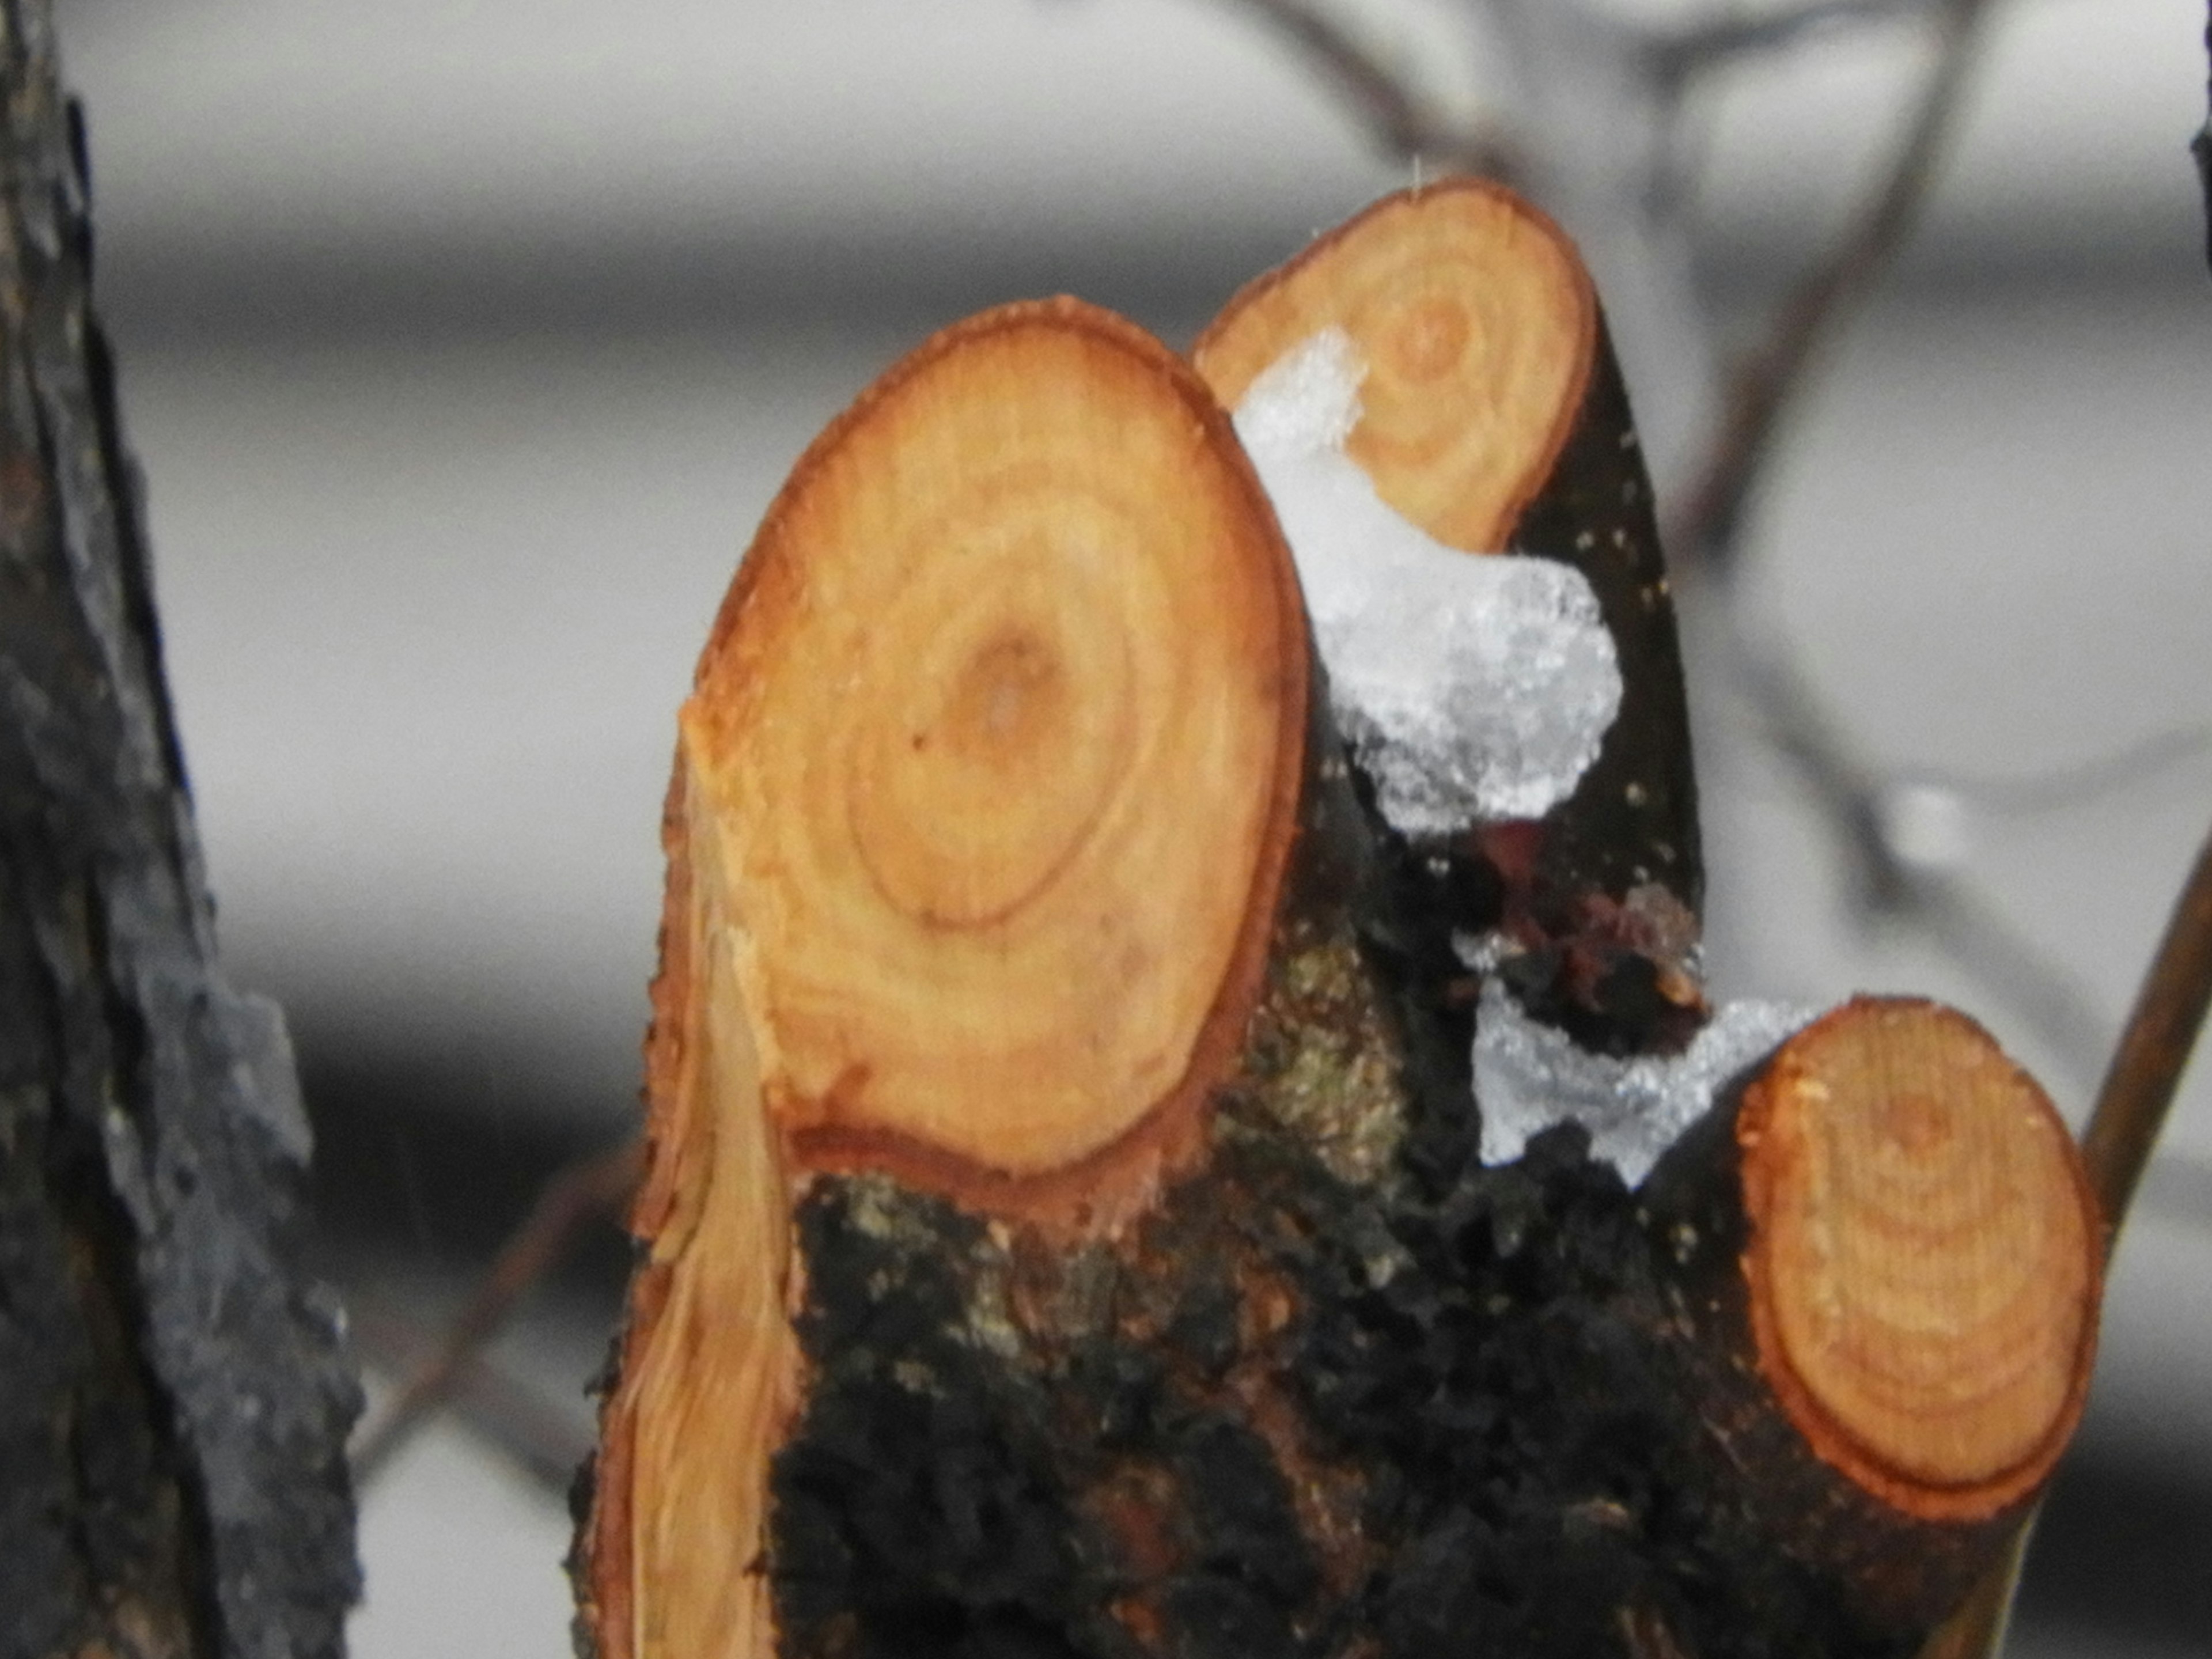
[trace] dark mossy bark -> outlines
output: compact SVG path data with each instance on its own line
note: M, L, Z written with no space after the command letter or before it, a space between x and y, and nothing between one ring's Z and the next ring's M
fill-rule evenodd
M1499 967L1533 1009L1613 1053L1664 1050L1693 1030L1702 1007L1660 993L1693 946L1702 878L1674 622L1625 398L1604 350L1583 422L1518 543L1587 570L1620 642L1628 696L1619 734L1571 802L1520 840L1477 837L1449 857L1337 806L1328 880L1294 884L1240 1073L1217 1096L1207 1164L1124 1237L1067 1249L869 1176L816 1179L798 1212L808 1381L802 1411L775 1463L769 1571L786 1659L1107 1659L1353 1656L1364 1659L1903 1656L1925 1624L1861 1594L1862 1564L1796 1553L1757 1485L1717 1441L1698 1360L1685 1350L1684 1268L1673 1240L1571 1127L1540 1137L1516 1166L1483 1168L1468 1061L1474 976L1454 951L1455 933L1505 928L1522 948Z
M1486 826L1406 858L1424 911L1464 940L1494 933L1510 944L1503 969L1529 1011L1565 1030L1594 1051L1619 1054L1670 1051L1688 1039L1703 1017L1693 964L1705 878L1687 708L1676 618L1650 489L1627 397L1601 315L1589 382L1566 442L1510 537L1515 552L1566 562L1589 579L1620 658L1623 702L1597 757L1569 799L1540 822Z
M804 1415L778 1459L770 1564L788 1656L1374 1656L1902 1655L1917 1632L1868 1620L1835 1576L1791 1557L1747 1503L1689 1400L1668 1321L1667 1265L1618 1180L1585 1158L1577 1131L1555 1132L1512 1169L1480 1168L1464 1093L1437 1097L1375 1181L1345 1180L1297 1145L1258 1098L1235 1103L1220 1120L1217 1161L1124 1244L1057 1255L872 1176L820 1182L799 1218L811 1294L801 1330L815 1373Z
M1680 641L1652 494L1626 390L1601 315L1590 379L1575 428L1541 492L1526 509L1513 535L1513 548L1573 565L1590 581L1620 658L1624 690L1621 708L1595 762L1568 802L1547 818L1536 873L1540 894L1553 903L1574 904L1592 892L1621 901L1634 889L1656 884L1693 916L1702 909L1705 878Z
M81 124L59 88L50 15L43 0L0 0L0 194L7 220L0 265L0 1656L314 1656L342 1651L342 1619L357 1585L343 1438L358 1403L333 1304L300 1276L295 1194L307 1141L289 1050L275 1007L231 990L222 977L162 669L135 476L121 442L109 355L89 301L91 240Z
M1437 994L1441 919L1419 908L1420 872L1385 857L1285 925L1242 1076L1218 1097L1209 1164L1124 1237L1066 1249L867 1175L816 1180L797 1216L808 1294L799 1328L811 1372L802 1412L775 1462L769 1571L786 1659L1070 1659L1596 1656L1887 1656L1908 1653L1918 1632L1867 1616L1846 1581L1784 1548L1716 1448L1681 1358L1670 1247L1611 1170L1590 1162L1579 1129L1553 1131L1516 1166L1482 1168L1461 1007ZM1328 1102L1365 1101L1316 1133Z

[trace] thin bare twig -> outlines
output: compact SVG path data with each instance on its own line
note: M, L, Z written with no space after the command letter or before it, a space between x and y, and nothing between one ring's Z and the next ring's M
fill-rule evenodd
M1463 125L1446 119L1426 107L1401 75L1325 8L1309 0L1235 0L1297 49L1348 101L1382 143L1401 159L1431 161L1444 168L1512 180L1522 172L1516 145L1504 131L1489 124Z
M356 1481L366 1486L417 1427L450 1396L520 1299L556 1267L586 1224L614 1212L627 1200L642 1174L642 1144L633 1142L592 1155L568 1166L547 1184L523 1224L507 1240L464 1310L448 1328L436 1353L403 1384L381 1415L361 1433L351 1459Z
M2082 1138L2082 1154L2106 1222L2108 1260L2184 1075L2212 1000L2212 835L2207 836L2136 999ZM2032 1512L2016 1535L2008 1555L1923 1650L1919 1659L1994 1659L2001 1650L2035 1518Z
M1828 254L1808 273L1788 298L1767 340L1732 377L1725 414L1707 462L1666 540L1678 559L1726 573L1733 561L1741 511L1766 466L1783 416L1798 392L1817 349L1871 292L1917 221L1952 132L1992 0L1946 0L1937 17L1937 54L1895 160L1881 188L1871 196Z
M2082 1151L2108 1227L2108 1250L2127 1214L2212 1002L2212 836L2208 836L2167 926L2105 1079L2082 1140Z
M2008 776L1940 769L1915 769L1893 775L1892 784L1911 783L1945 790L1990 816L2025 817L2068 810L2144 783L2212 750L2212 726L2196 726L2158 731L2105 754L2045 772Z
M1794 765L1837 834L1851 866L1860 908L1869 917L1894 919L1915 926L2037 1030L2084 1085L2095 1075L2109 1030L2081 986L2016 930L1997 908L1958 876L1915 866L1899 855L1883 824L1882 805L1889 786L1884 775L1861 760L1792 659L1759 650L1732 626L1728 639L1747 703L1763 713L1769 744Z
M1903 246L1932 187L1991 8L1991 0L1945 0L1936 13L1936 54L1888 173L1825 257L1804 276L1784 303L1767 340L1735 374L1705 466L1666 539L1684 565L1717 577L1728 620L1725 635L1765 718L1770 742L1799 769L1846 846L1867 912L1912 923L2037 1028L2086 1083L2106 1045L2105 1028L2081 989L1960 878L1911 866L1899 856L1886 831L1881 808L1892 782L1856 759L1841 730L1795 666L1752 645L1729 602L1744 507L1765 473L1786 413L1803 387L1818 350L1861 305ZM1830 19L1817 6L1780 15L1805 27Z
M456 1371L442 1405L512 1459L532 1478L554 1492L566 1491L592 1446L592 1437L572 1410L481 1352L470 1356ZM435 1362L442 1349L445 1335L404 1311L357 1291L349 1295L349 1324L365 1364L392 1375L412 1375ZM401 1442L394 1442L374 1474L389 1474ZM419 1417L413 1426L419 1429L429 1419Z
M1664 81L1679 82L1705 70L1718 68L1747 56L1795 46L1811 33L1843 24L1880 21L1929 11L1936 0L1802 0L1796 6L1747 17L1727 17L1704 21L1656 39L1648 49L1652 73Z

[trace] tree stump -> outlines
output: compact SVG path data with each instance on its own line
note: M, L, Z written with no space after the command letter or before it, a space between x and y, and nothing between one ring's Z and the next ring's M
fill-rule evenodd
M600 1659L1547 1655L1903 1655L2043 1477L2079 1409L2096 1292L2094 1218L2048 1106L1956 1016L1855 1004L1792 1040L1633 1192L1572 1125L1540 1133L1515 1164L1485 1167L1469 1050L1480 971L1594 1049L1665 1055L1706 1015L1693 974L1699 861L1674 627L1627 415L1581 264L1556 229L1500 191L1455 184L1389 200L1238 300L1188 368L1133 327L1069 300L1006 307L945 331L893 369L811 447L766 519L714 626L681 728L663 833L671 862L647 1062L650 1170L632 1221L641 1248L574 1560L584 1647ZM1331 325L1360 337L1376 368L1377 488L1470 544L1571 562L1597 592L1630 687L1598 761L1547 818L1423 843L1392 829L1337 735L1280 527L1220 405L1284 351ZM1499 412L1477 441L1395 384L1437 369L1445 410ZM1864 1364L1863 1322L1920 1331L1893 1371ZM1909 1206L1955 1180L1971 1194L1923 1238ZM1470 933L1510 947L1469 966Z

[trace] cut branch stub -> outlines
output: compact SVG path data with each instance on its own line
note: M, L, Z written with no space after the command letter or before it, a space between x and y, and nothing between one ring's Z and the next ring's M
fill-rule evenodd
M1094 1207L1114 1155L1187 1143L1194 1105L1240 1039L1256 987L1294 816L1306 718L1307 651L1294 576L1258 484L1205 389L1149 337L1099 311L1064 301L1009 307L950 330L892 371L810 450L764 523L714 633L683 721L683 747L743 917L738 976L759 1030L768 1105L805 1163L881 1168L983 1208L1022 1210L1080 1165Z
M1596 352L1598 307L1589 278L1567 238L1540 214L1504 188L1471 179L1389 197L1237 295L1194 348L1198 366L1224 405L1232 407L1267 367L1326 325L1344 328L1365 359L1362 419L1346 446L1388 504L1441 543L1472 552L1497 552L1549 476L1578 413Z
M1879 1625L1916 1636L1948 1613L2005 1543L2079 1421L2094 1354L2102 1231L2082 1167L2063 1124L2039 1088L1966 1017L1923 1000L1857 999L1794 1036L1745 1087L1732 1121L1724 1112L1682 1144L1654 1176L1650 1201L1684 1271L1684 1303L1699 1334L1690 1350L1705 1420L1751 1484L1753 1510L1791 1553L1839 1572Z
M1237 295L1196 343L1194 361L1225 406L1233 407L1266 368L1328 327L1348 334L1364 363L1360 417L1345 445L1385 501L1439 542L1469 551L1532 553L1575 568L1589 580L1617 652L1624 689L1619 714L1573 794L1531 831L1519 825L1483 827L1452 850L1457 869L1438 886L1434 901L1452 930L1478 933L1504 923L1530 947L1555 941L1577 956L1564 977L1584 987L1604 981L1624 954L1656 961L1662 986L1686 987L1680 951L1696 934L1705 881L1680 644L1649 483L1628 404L1590 280L1570 238L1551 220L1510 191L1485 180L1455 179L1386 198ZM1626 1051L1680 1041L1681 1018L1662 1013L1662 1030L1581 1029L1593 1013L1602 1027L1639 1026L1598 995L1595 1008L1554 1011L1600 1046Z
M1073 301L1008 306L943 331L890 371L809 448L770 510L720 611L685 708L663 831L670 866L647 1063L650 1158L631 1225L647 1246L606 1405L592 1501L574 1563L584 1626L601 1659L757 1659L775 1650L770 1471L832 1355L801 1352L805 1310L857 1317L881 1288L845 1284L799 1247L793 1221L809 1191L877 1179L924 1208L941 1199L1063 1246L1112 1237L1203 1154L1211 1094L1243 1060L1296 841L1316 844L1308 647L1295 578L1267 501L1223 414L1187 366L1134 326Z

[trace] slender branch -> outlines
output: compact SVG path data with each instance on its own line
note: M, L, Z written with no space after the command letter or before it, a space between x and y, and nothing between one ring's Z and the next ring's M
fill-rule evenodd
M2212 1002L2212 836L2209 835L2176 906L2105 1079L2081 1145L2111 1236L2118 1237Z
M1918 927L1938 947L2039 1031L2085 1084L2095 1074L2108 1031L2083 989L1973 888L1954 875L1917 866L1899 854L1885 826L1881 805L1890 787L1882 774L1862 760L1793 660L1757 650L1732 622L1726 636L1747 705L1762 711L1767 742L1794 765L1836 832L1853 869L1859 908L1867 916L1893 918Z
M1891 171L1829 253L1798 283L1766 343L1747 361L1732 380L1726 411L1707 464L1667 538L1677 558L1725 570L1732 561L1741 511L1769 460L1778 427L1820 346L1862 302L1892 262L1919 217L1953 130L1992 0L1947 0L1938 17L1938 52Z
M2208 835L2146 976L2081 1140L2084 1158L2106 1224L2109 1257L2179 1085L2212 1000L2212 836ZM2033 1523L2033 1514L2021 1527L2007 1562L1984 1581L1960 1610L1922 1650L1919 1659L1996 1659L2002 1644Z
M1814 33L1843 24L1872 21L1929 12L1934 0L1802 0L1796 6L1750 17L1724 17L1700 22L1656 40L1648 50L1652 73L1664 80L1676 82L1750 55L1792 47Z
M1987 815L2024 817L2067 810L2139 786L2212 750L2212 726L2171 727L2129 742L2115 750L2045 772L2006 776L1931 769L1901 774L1892 781L1922 785L1948 791Z
M435 1355L404 1382L380 1417L362 1431L351 1457L356 1482L366 1487L409 1437L465 1380L477 1358L522 1297L556 1267L586 1224L616 1211L634 1190L642 1171L642 1143L631 1142L597 1153L568 1166L547 1184L526 1219L505 1244L467 1304L450 1326Z
M1511 137L1493 124L1461 125L1429 110L1398 71L1323 7L1305 0L1235 0L1237 3L1287 40L1342 94L1383 145L1400 158L1432 161L1448 168L1512 180L1523 170Z
M542 1389L478 1352L459 1366L442 1406L516 1463L529 1477L552 1492L566 1492L592 1445L592 1437L573 1412L550 1397ZM388 1375L410 1375L434 1362L441 1351L443 1334L403 1310L356 1291L349 1294L349 1327L364 1365ZM380 1476L390 1474L400 1443L395 1442L376 1470ZM429 1419L417 1418L412 1428L425 1426Z

